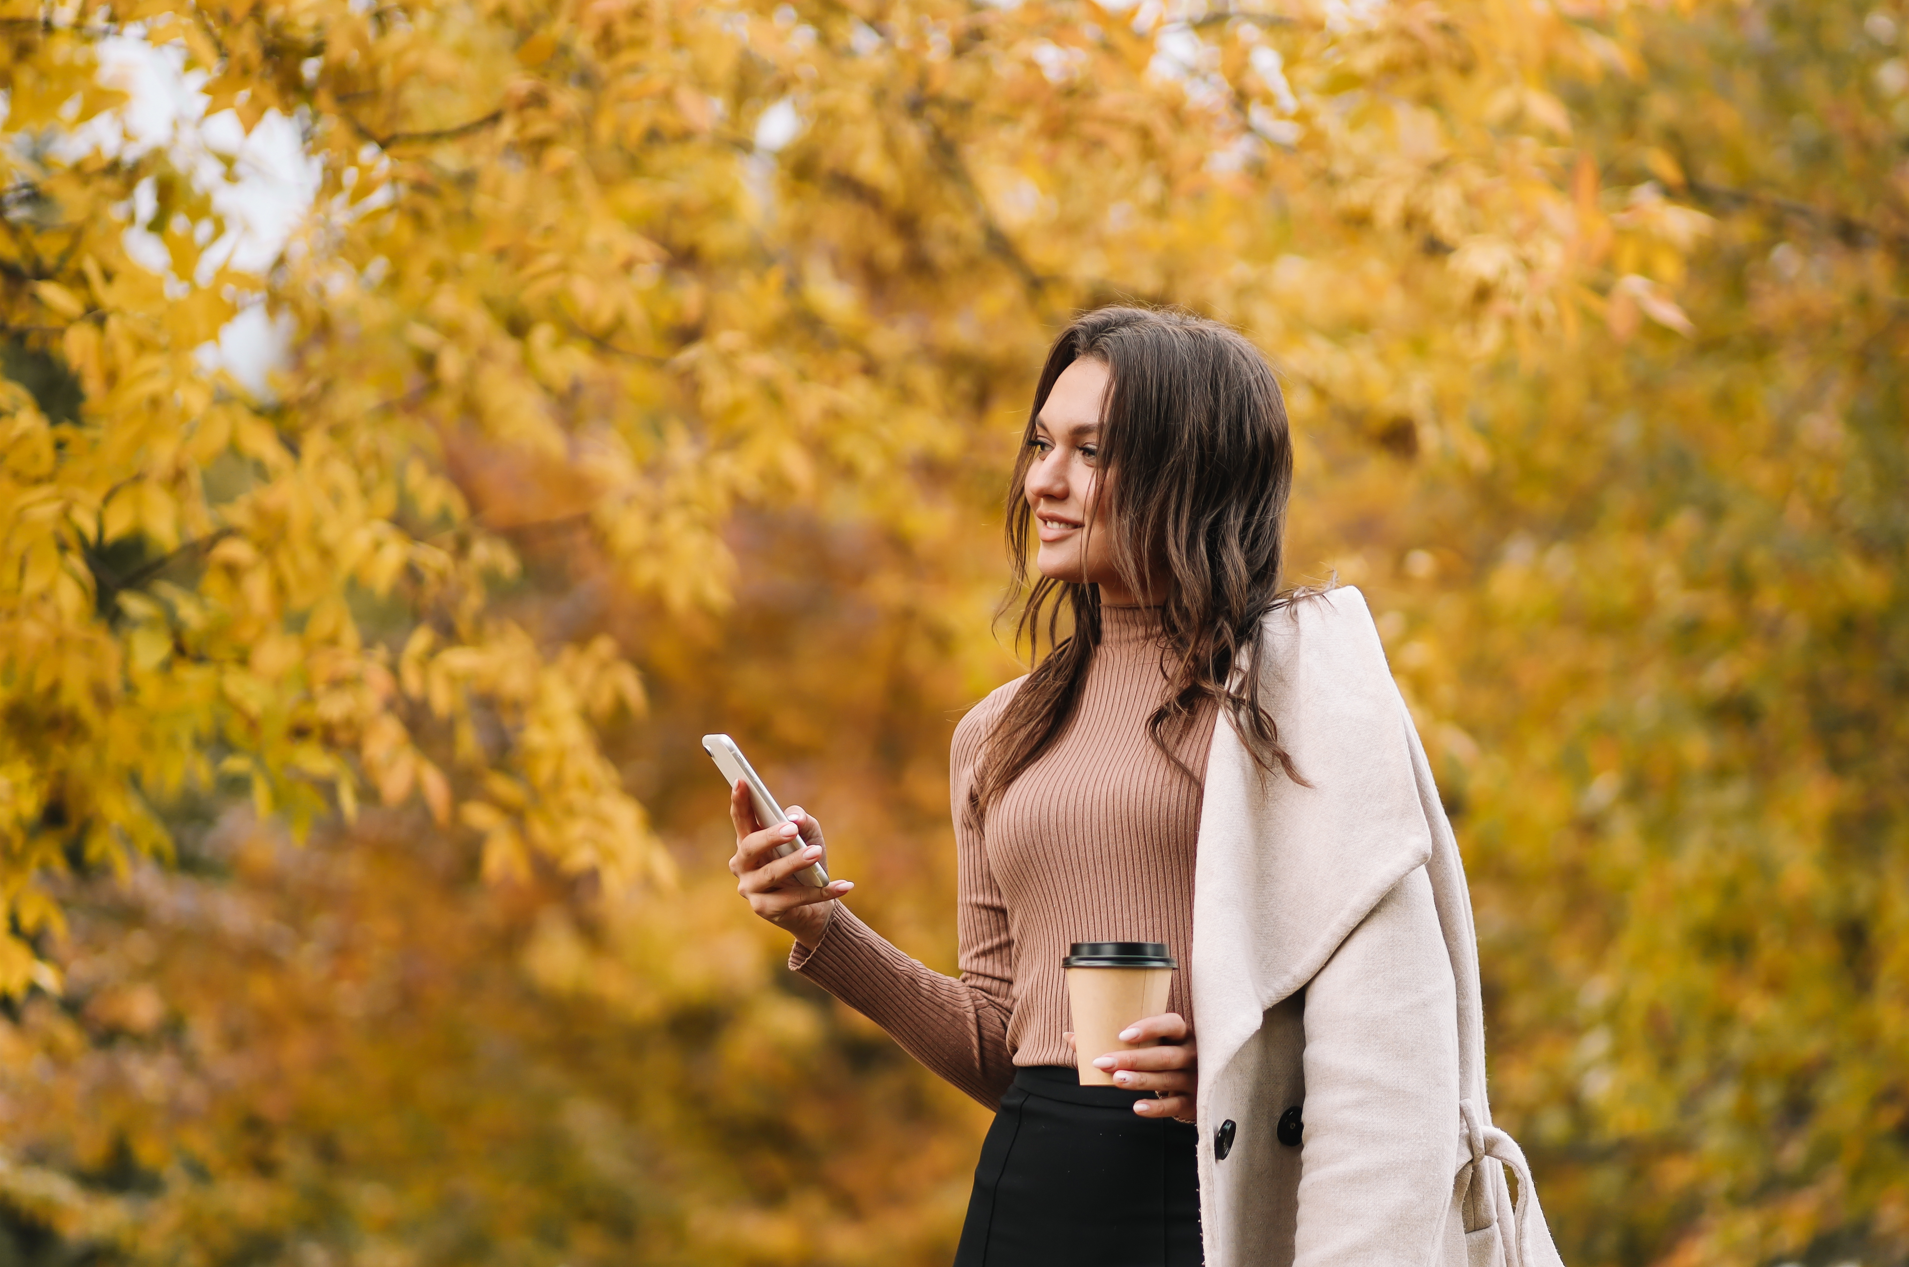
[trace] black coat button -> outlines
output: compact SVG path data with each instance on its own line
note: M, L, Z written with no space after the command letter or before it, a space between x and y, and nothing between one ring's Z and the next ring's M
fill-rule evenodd
M1214 1152L1216 1161L1223 1161L1228 1155L1233 1144L1237 1129L1236 1123L1229 1119L1221 1123L1214 1134Z
M1283 1146L1296 1147L1302 1143L1303 1125L1301 1107L1296 1105L1285 1110L1277 1123L1276 1134L1278 1140Z

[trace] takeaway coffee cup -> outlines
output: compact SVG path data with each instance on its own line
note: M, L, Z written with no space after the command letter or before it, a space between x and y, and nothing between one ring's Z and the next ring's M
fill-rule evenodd
M1151 1042L1123 1043L1117 1035L1136 1021L1164 1012L1172 975L1177 966L1164 944L1145 942L1074 943L1064 962L1080 1085L1114 1085L1111 1075L1092 1066L1091 1061L1108 1053L1155 1045Z

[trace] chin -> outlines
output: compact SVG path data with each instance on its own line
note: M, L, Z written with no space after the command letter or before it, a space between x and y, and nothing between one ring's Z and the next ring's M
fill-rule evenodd
M1043 577L1064 580L1079 578L1081 570L1079 560L1073 556L1061 557L1043 550L1036 553L1035 568Z

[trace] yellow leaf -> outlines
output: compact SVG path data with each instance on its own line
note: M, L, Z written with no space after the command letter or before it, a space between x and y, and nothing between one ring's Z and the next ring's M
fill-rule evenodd
M707 133L713 128L715 116L713 103L708 96L685 84L679 83L673 90L673 100L679 114L692 130L699 133Z
M525 41L516 51L516 59L521 66L530 67L541 65L550 58L557 48L556 36L548 31L542 31Z
M132 666L138 671L149 672L161 666L170 657L173 647L171 634L163 628L147 625L134 630L129 639Z
M507 816L496 807L480 801L465 801L458 807L457 815L460 820L477 831L489 833L496 830L508 821Z
M530 872L528 856L523 841L516 831L506 826L495 829L485 839L482 851L481 873L484 880L491 883L514 882L528 879Z
M179 29L180 36L190 52L194 62L207 69L216 69L222 61L218 48L204 29L197 22L183 22Z
M138 520L140 528L160 549L171 550L178 546L177 506L171 494L156 481L143 481L127 492L138 504Z
M1686 182L1682 168L1670 154L1661 148L1653 146L1645 150L1645 163L1649 170L1659 179L1672 189L1682 189Z
M22 588L24 593L29 596L50 594L55 580L61 570L60 553L54 541L43 539L34 543L26 551L22 576Z
M394 754L376 779L380 798L384 804L394 806L402 803L411 793L418 771L419 759L414 749L407 748Z
M0 931L0 996L18 998L35 982L33 972L37 960L27 943L8 932Z
M434 822L441 826L448 825L451 819L451 789L447 779L437 766L428 761L419 760L417 772L420 786Z
M34 284L34 291L47 306L61 316L71 319L78 319L86 313L86 303L70 289L52 281L42 281Z

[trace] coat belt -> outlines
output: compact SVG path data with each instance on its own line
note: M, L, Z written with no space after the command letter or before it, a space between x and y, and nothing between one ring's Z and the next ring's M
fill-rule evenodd
M1520 1147L1510 1135L1483 1119L1470 1098L1460 1101L1460 1147L1467 1154L1460 1168L1472 1166L1474 1181L1481 1175L1480 1164L1489 1158L1509 1167L1517 1178L1518 1183L1513 1212L1514 1229L1507 1243L1515 1242L1515 1259L1511 1267L1524 1267L1535 1262L1529 1243L1529 1221L1526 1216L1533 1189L1533 1183L1528 1165Z

